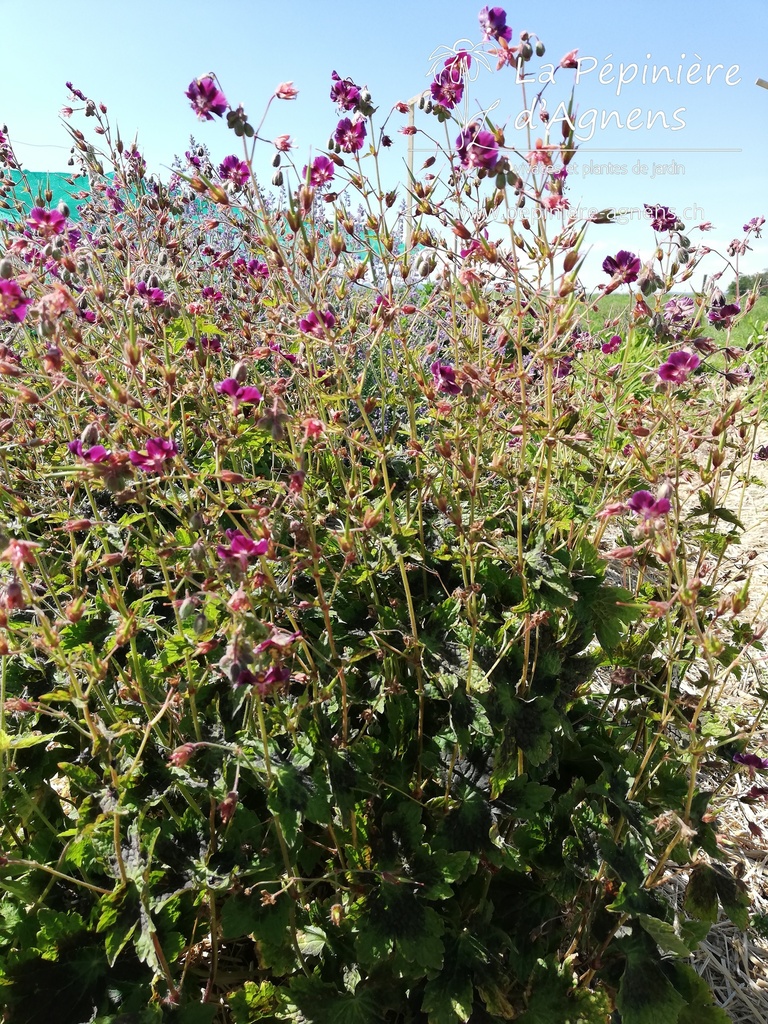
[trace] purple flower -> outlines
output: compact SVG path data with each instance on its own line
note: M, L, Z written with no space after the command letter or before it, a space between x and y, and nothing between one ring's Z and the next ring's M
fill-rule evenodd
M163 290L159 288L150 288L145 282L141 281L136 285L136 293L148 306L160 306L164 304L165 300L165 294Z
M250 179L250 170L248 164L234 155L230 155L223 160L219 168L219 174L222 179L232 182L238 188L242 188L247 184Z
M151 438L147 443L145 453L133 450L128 453L130 461L139 468L148 472L162 470L164 463L175 456L179 450L174 441L165 439L161 437Z
M618 350L621 344L622 340L619 335L615 334L606 342L602 344L601 349L604 354L613 354Z
M680 223L676 215L667 206L652 206L644 203L644 207L647 215L651 220L651 225L654 230L660 232L671 231L675 229Z
M211 77L207 76L191 82L185 94L191 102L191 106L200 120L213 120L213 115L222 116L228 105L226 98Z
M335 315L330 308L328 308L320 314L320 319L315 311L310 311L307 316L299 320L299 328L301 332L322 339L326 337L328 332L334 325L336 321Z
M58 210L38 207L34 207L26 223L43 237L48 238L64 233L66 229L66 217Z
M357 108L361 97L361 91L359 87L353 83L351 79L347 78L342 80L335 70L333 71L330 98L337 104L339 109L350 111Z
M290 671L284 666L276 664L272 664L265 672L259 672L257 676L256 683L259 694L262 698L266 696L274 690L286 684L290 679Z
M737 303L725 304L724 299L719 302L713 299L712 305L708 313L708 318L709 322L715 325L717 329L721 329L729 327L733 319L740 311L740 305Z
M480 169L491 172L495 169L499 159L498 144L494 135L490 132L480 128L479 122L473 122L461 132L456 141L457 154L463 167Z
M671 505L668 499L664 498L657 498L650 492L646 490L639 490L632 495L627 502L627 507L631 510L642 516L644 520L654 519L666 514L670 511Z
M454 64L449 67L445 67L441 73L431 84L431 94L434 101L448 110L452 110L462 99L464 89L461 68Z
M256 387L241 385L235 378L227 378L219 383L215 384L215 389L218 393L226 395L231 398L235 412L241 404L258 404L262 399L262 394Z
M686 296L674 297L665 304L663 316L666 321L670 323L681 323L686 321L692 316L695 306L694 300L690 297Z
M436 390L441 393L456 395L461 393L461 387L456 383L455 373L455 369L449 365L437 360L431 364L430 369L435 382Z
M97 464L105 461L109 458L110 454L102 445L98 444L85 449L81 440L79 439L68 442L68 447L69 451L81 458L92 463Z
M757 238L761 237L761 229L765 221L765 217L760 216L751 218L743 227L744 232L753 232Z
M243 257L238 257L232 262L232 267L235 274L239 276L247 274L253 277L260 277L266 279L269 275L269 271L266 263L255 258L246 261Z
M85 95L81 90L77 89L73 86L71 82L66 82L65 85L68 90L79 100L85 102L87 99Z
M221 545L217 546L217 555L220 559L237 563L242 572L246 572L250 559L266 554L270 542L266 539L262 539L257 542L240 531L232 529L226 531L225 536L229 542L229 546Z
M701 361L699 355L684 349L671 354L658 370L659 377L664 381L679 384L685 382L690 374L699 366Z
M333 179L335 172L334 162L324 155L319 155L312 163L309 167L305 166L303 169L302 175L305 181L309 172L309 184L314 187L318 187L327 183Z
M753 774L755 769L760 770L768 770L768 758L761 758L755 754L747 753L738 753L733 756L733 762L747 766L750 770L750 774Z
M362 147L367 134L364 122L361 120L354 122L348 118L344 118L339 121L334 134L334 140L344 152L349 153L358 152Z
M0 320L16 323L22 323L33 300L26 297L17 281L12 279L0 279Z
M604 272L613 276L621 282L630 283L636 281L641 268L641 262L635 254L621 249L615 257L607 256L601 265Z
M569 355L556 360L553 364L553 377L556 379L564 378L570 375L572 369L573 355Z
M500 7L485 7L478 13L478 19L484 34L483 41L489 41L492 39L499 41L503 40L508 43L511 39L512 31L506 24L506 12Z

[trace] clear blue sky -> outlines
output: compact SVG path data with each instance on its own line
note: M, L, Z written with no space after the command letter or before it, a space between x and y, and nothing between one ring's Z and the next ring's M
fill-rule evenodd
M301 163L311 147L323 148L339 117L328 96L332 69L369 87L381 119L396 100L405 100L429 85L430 54L464 39L479 43L478 0L355 2L236 0L174 2L135 0L129 4L35 0L32 13L16 0L0 0L4 44L0 64L0 124L6 123L21 159L30 170L66 170L69 141L58 114L68 98L64 84L68 79L94 99L105 102L126 140L138 132L139 144L153 170L160 171L187 147L190 133L208 145L217 159L237 150L236 139L221 122L200 123L183 95L190 79L215 70L231 103L241 103L255 121L279 81L293 80L301 92L295 102L274 103L263 131L270 138L285 132L298 140ZM713 248L723 249L752 215L767 214L768 91L755 87L756 77L768 78L768 55L765 50L768 10L765 0L734 0L730 3L645 0L640 4L551 0L547 5L526 0L505 6L515 42L521 28L537 34L547 46L542 62L557 61L570 48L594 60L594 71L584 74L576 92L579 111L588 126L591 111L614 115L611 125L584 143L569 181L572 206L637 208L648 202L671 205L679 212L697 205L687 222L712 221L717 229L702 238ZM498 99L493 120L509 123L508 138L524 136L511 126L522 104L512 71L484 72L472 87L472 98L485 108ZM592 234L593 266L606 253L627 247L649 256L653 236L646 224L598 227ZM547 90L551 110L567 95L575 73L558 71L556 87ZM768 268L768 240L761 240L743 262L747 271ZM395 131L406 120L397 114L391 123L396 152L390 168L402 167L406 140ZM711 83L686 84L688 72L695 81L697 65L725 65L714 72ZM681 67L681 83L650 82L654 64L668 66L674 78ZM636 80L616 93L619 64L638 65ZM670 127L645 128L646 117L662 110ZM636 128L626 128L626 118L634 108ZM92 123L75 116L73 123L85 130ZM668 173L652 176L654 165L666 165ZM733 82L726 85L725 72L734 64Z

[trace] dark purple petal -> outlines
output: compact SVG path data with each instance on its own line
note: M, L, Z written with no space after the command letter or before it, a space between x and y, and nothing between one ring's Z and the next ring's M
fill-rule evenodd
M733 756L733 762L744 765L751 769L764 770L768 770L768 758L763 758L751 753L738 753Z
M215 390L219 393L224 394L232 398L236 398L240 386L237 380L233 378L227 378L221 382L214 385Z

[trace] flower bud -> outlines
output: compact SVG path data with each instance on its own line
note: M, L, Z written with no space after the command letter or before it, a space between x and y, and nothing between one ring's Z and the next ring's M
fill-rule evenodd
M95 445L99 442L99 428L97 423L92 422L84 428L81 434L80 439L84 447L91 447Z
M536 44L535 50L536 56L540 57L544 56L545 52L545 46L542 41L538 40Z
M23 590L18 580L11 580L5 587L0 597L0 601L5 609L9 611L23 609L26 605Z
M13 274L13 267L11 262L8 258L0 260L0 279L9 279Z
M231 376L240 384L244 384L248 376L249 367L247 362L243 360L239 360L234 366L231 372Z
M217 809L223 825L227 825L234 815L236 809L238 798L237 792L233 790L229 792L224 800L219 804Z
M281 170L277 170L272 178L272 184L277 187L282 186L283 182L283 174Z

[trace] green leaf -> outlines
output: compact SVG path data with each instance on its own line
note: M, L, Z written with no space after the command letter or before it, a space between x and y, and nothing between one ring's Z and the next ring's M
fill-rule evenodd
M473 1009L474 995L473 986L469 976L455 973L443 972L438 977L427 982L422 1003L422 1011L427 1014L428 1024L454 1024L468 1021Z
M278 818L288 843L293 844L296 838L303 814L309 803L310 791L305 780L296 768L291 765L282 765L275 771L268 795L268 806L273 815Z
M695 950L703 939L705 939L711 929L711 922L694 919L690 919L680 922L680 930L681 938L684 942L691 950Z
M214 1003L191 1003L181 1008L178 1012L177 1020L182 1024L212 1024L218 1011L218 1006Z
M138 926L138 920L132 920L126 916L119 921L115 927L110 928L105 936L105 949L109 966L114 967L118 957L132 937Z
M749 909L751 904L748 891L745 883L731 874L723 866L717 865L713 867L715 888L724 912L733 923L744 932L749 926Z
M259 984L247 980L241 989L227 996L227 1001L230 1007L233 1024L253 1024L260 1020L269 1019L274 1020L274 1013L278 1003L278 991L270 981L263 981Z
M589 614L594 623L595 634L603 649L608 652L615 650L621 642L625 627L641 618L643 614L643 607L636 602L632 593L621 587L601 586L591 599L589 605Z
M646 957L635 954L628 959L620 984L616 1004L622 1015L622 1024L677 1024L681 1009L685 1006L685 1001L662 972L657 963Z
M82 917L77 913L56 911L43 906L37 913L37 919L38 929L35 943L45 959L58 960L58 948L60 944L69 941L75 936L85 931L85 923Z
M369 1024L373 1021L381 1019L380 997L370 986L358 985L353 993L346 991L340 992L334 985L322 981L315 976L306 977L299 975L290 980L290 1000L309 1024Z
M255 895L250 896L240 895L232 896L224 902L221 912L221 921L223 939L234 939L247 935L252 935L254 939L266 941L273 944L279 944L286 938L290 915L289 897L281 893L274 904L262 903L260 898Z
M686 890L684 907L687 913L693 917L713 925L717 919L718 895L714 870L707 864L698 864L692 869Z
M301 952L305 957L316 957L321 955L327 943L327 935L321 928L311 925L303 930L298 931L296 936L298 945Z
M33 747L44 743L47 744L60 735L60 732L42 734L34 732L11 735L0 729L0 752L12 749L20 749Z
M688 957L693 950L676 933L673 925L665 921L641 913L638 917L640 925L654 940L663 952L673 953L679 956Z

